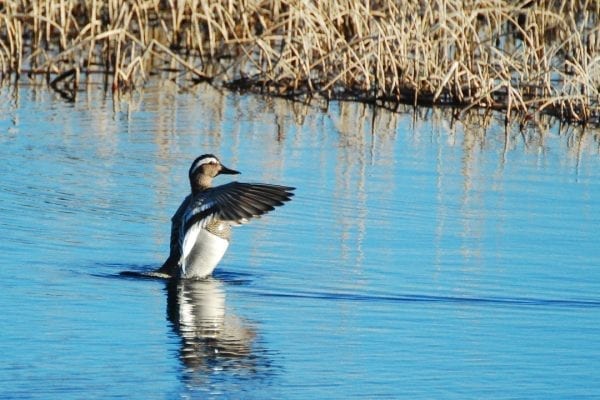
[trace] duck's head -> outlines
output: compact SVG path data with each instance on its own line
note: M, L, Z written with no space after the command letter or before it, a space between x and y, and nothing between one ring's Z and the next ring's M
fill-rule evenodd
M204 154L194 160L189 170L189 177L193 192L210 187L213 178L221 174L240 174L240 172L229 168L225 167L215 155L211 154Z

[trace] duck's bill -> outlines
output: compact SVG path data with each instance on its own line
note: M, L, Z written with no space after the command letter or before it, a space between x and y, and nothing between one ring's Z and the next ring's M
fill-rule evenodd
M231 169L224 166L223 165L219 173L220 174L240 174L240 172L236 170Z

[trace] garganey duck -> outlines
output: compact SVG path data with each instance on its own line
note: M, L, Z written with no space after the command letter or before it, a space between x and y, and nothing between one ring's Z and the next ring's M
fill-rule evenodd
M183 278L202 279L211 274L227 250L231 235L231 227L246 223L250 218L257 217L268 212L290 200L295 188L277 185L233 182L214 187L211 186L213 178L221 174L237 174L241 172L225 167L213 154L204 154L194 160L189 170L191 193L183 201L172 218L170 249L170 255L161 268L156 271L156 275L174 278Z

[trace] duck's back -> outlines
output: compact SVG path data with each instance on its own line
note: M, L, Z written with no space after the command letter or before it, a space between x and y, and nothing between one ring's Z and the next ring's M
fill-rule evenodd
M218 218L214 213L214 201L211 200L210 191L206 191L192 197L183 216L183 222L180 227L181 231L179 236L182 256L180 260L180 273L182 278L202 278L210 275L225 253L228 247L231 234L231 227L229 223Z

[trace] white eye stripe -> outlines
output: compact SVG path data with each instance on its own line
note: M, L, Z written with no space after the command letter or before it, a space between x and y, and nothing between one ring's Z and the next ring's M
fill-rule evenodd
M219 162L216 158L212 157L208 157L198 161L192 168L190 174L193 174L197 168L198 168L202 165L210 163L219 163Z

